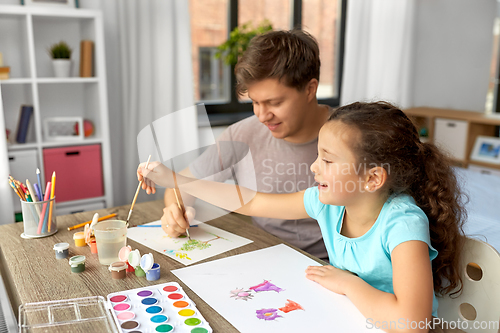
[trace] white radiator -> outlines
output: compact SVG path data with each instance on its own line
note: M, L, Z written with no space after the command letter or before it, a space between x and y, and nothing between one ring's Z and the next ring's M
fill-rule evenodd
M17 332L17 323L7 294L5 288L5 287L2 279L0 275L0 333L12 333Z

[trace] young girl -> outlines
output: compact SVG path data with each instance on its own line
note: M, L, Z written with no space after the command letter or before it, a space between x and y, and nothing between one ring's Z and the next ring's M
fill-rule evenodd
M232 185L190 179L177 175L177 180L183 191L216 205L247 215L275 218L298 219L312 217L319 223L332 265L307 267L305 276L332 291L347 296L365 317L380 323L402 323L392 329L407 329L419 323L421 329L425 330L425 322L430 320L431 314L437 317L437 302L434 292L443 294L461 289L458 262L462 243L461 230L465 212L461 206L461 194L448 160L434 145L420 142L417 130L408 117L399 109L385 102L371 103L354 103L337 109L319 132L318 157L311 167L319 186L291 194L272 194L256 193L240 187L246 205L241 205ZM138 170L139 181L145 176L143 187L148 193L155 192L154 184L173 188L172 172L156 161L145 170L142 163Z

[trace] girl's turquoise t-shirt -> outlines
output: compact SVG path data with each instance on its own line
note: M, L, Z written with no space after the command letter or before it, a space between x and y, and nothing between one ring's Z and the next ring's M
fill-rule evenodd
M436 258L438 253L431 245L428 219L424 212L417 206L413 198L407 194L392 195L385 203L374 225L363 236L356 238L349 238L340 234L345 207L324 204L320 202L318 187L306 189L304 196L304 205L308 215L318 221L324 240L331 264L336 267L356 274L370 285L382 291L395 294L393 288L391 254L393 249L401 243L412 240L418 240L427 243L429 250L429 257L431 261ZM432 316L437 316L438 301L434 295Z

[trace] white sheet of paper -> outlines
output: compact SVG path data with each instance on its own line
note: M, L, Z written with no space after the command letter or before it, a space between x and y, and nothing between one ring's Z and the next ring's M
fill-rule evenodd
M305 269L311 265L319 265L315 261L285 245L281 244L272 247L171 271L191 289L242 333L251 332L268 333L282 332L375 332L375 322L366 319L347 297L336 294L305 277ZM256 292L249 288L264 283L265 279L283 291L262 291ZM294 310L286 313L278 308L284 308L288 299L297 303L304 309ZM246 300L233 297L231 291L243 288L241 296L248 294L253 295ZM277 311L263 311L261 317L271 319L273 313L280 316L271 321L257 318L257 310L274 309Z
M181 238L173 238L167 235L161 228L147 227L140 227L128 228L127 237L156 251L166 255L186 265L192 264L230 250L240 247L253 242L253 241L236 235L223 230L203 223L189 229L191 239L191 243L187 237ZM161 221L155 221L147 224L150 225L160 225ZM193 225L196 225L197 221L193 220Z

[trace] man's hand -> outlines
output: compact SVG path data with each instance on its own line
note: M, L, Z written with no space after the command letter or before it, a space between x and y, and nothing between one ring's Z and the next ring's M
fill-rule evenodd
M143 181L142 185L142 189L146 190L147 194L156 193L156 185L162 186L168 188L173 188L175 187L173 179L173 172L161 163L157 161L148 164L147 170L146 167L146 163L139 164L137 171L137 176L139 181Z

